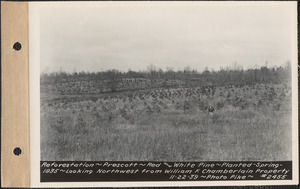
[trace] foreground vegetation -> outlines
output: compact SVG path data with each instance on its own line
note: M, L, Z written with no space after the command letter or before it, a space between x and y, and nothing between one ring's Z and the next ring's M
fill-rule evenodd
M289 83L281 82L279 83L226 85L222 86L209 85L205 86L177 86L165 88L156 88L100 93L96 95L78 93L78 94L45 93L41 92L41 160L98 160L173 161L246 160L291 160L291 90ZM208 113L207 108L209 104L215 107L214 113Z

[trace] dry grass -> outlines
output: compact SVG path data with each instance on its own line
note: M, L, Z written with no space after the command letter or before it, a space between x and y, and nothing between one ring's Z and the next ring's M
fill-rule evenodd
M184 113L183 110L165 109L158 113L152 113L130 114L128 121L119 115L109 119L103 115L99 114L95 111L87 111L75 110L71 108L57 109L47 109L42 111L41 118L41 160L85 160L148 161L229 161L266 160L270 161L281 160L291 160L291 113L286 111L277 111L268 106L257 108L250 107L246 109L233 108L230 106L225 106L224 108L215 112L213 116L196 108Z

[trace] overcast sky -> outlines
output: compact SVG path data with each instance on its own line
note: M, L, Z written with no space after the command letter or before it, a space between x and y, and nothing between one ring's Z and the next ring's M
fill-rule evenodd
M268 65L282 65L291 58L291 10L290 6L271 5L267 6L257 5L244 5L240 4L223 6L219 4L204 6L181 6L88 6L63 8L58 6L42 9L40 16L40 38L41 72L49 72L62 70L67 72L80 71L88 71L93 72L110 69L117 69L122 71L133 70L146 70L148 65L152 64L164 70L169 66L175 70L182 69L187 66L201 71L206 67L217 70L221 67L229 66L236 62L246 68L264 65L268 60Z

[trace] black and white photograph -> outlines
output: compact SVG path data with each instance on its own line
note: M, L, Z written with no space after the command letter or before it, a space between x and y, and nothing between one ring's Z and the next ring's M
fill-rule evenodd
M32 98L38 102L39 118L39 161L67 162L181 162L185 167L187 162L272 162L289 161L294 163L297 152L297 141L295 137L298 103L295 95L299 91L295 84L297 77L297 37L295 3L273 2L266 3L252 2L151 2L99 2L94 4L64 3L62 7L55 3L41 6L38 13L38 35L31 38L38 38L38 56L34 60L39 75L33 79L34 86L38 86L38 99Z

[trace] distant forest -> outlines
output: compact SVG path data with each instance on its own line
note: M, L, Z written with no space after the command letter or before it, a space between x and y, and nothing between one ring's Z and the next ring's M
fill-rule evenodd
M146 71L132 71L122 72L115 69L98 72L79 72L69 73L62 71L58 72L46 73L41 73L41 84L59 83L81 81L104 80L108 80L112 82L116 82L123 79L146 79L150 81L150 83L155 82L155 80L178 80L182 81L187 85L196 85L203 84L221 86L219 85L242 84L269 83L274 83L289 82L291 79L291 63L287 62L284 66L276 67L270 67L264 66L254 69L248 69L244 70L241 66L235 65L231 67L223 68L217 71L211 70L205 68L202 72L186 67L182 70L176 71L170 68L165 71L152 65L148 66Z

